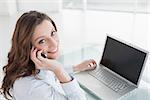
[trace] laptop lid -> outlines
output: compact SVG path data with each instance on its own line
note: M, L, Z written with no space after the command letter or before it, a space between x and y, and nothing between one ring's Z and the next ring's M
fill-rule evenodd
M132 46L126 44L120 41L109 36L107 36L106 42L103 53L100 63L102 65L114 72L118 74L129 81L136 85L138 85L138 82L140 78L140 75L146 59L147 53L146 51L138 49Z

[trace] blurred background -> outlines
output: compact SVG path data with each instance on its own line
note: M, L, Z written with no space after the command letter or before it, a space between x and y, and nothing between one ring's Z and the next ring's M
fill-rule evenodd
M7 55L10 49L11 45L11 40L16 22L20 15L27 11L34 10L40 11L45 13L49 15L55 22L58 28L58 31L61 42L61 48L63 54L71 52L76 49L84 47L86 45L103 45L105 41L106 34L110 34L114 36L118 37L124 40L150 51L150 0L0 0L0 48L1 46L0 53L0 69L6 64L7 60ZM150 83L150 75L147 74L150 73L150 60L148 57L148 64L145 69L144 72L143 80Z

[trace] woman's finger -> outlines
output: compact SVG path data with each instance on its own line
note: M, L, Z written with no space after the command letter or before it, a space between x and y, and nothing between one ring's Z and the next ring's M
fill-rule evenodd
M34 49L32 49L31 54L31 58L34 59L36 58L36 55L37 49L32 50Z
M34 49L34 46L32 46L31 51L31 53Z
M46 58L42 57L42 55L41 55L43 51L44 50L41 50L37 52L37 58L42 61Z
M31 51L31 60L38 66L42 66L42 62L38 59L37 58L36 54L37 50L36 48L35 50Z
M38 65L34 59L35 54L37 50L34 51L35 48L33 46L30 53L30 57L31 59L34 63L36 67L39 67L41 65Z
M31 56L34 49L34 46L32 46L30 53L30 58L33 57Z
M33 53L35 49L33 45L30 53L30 58L32 59L34 55Z
M89 62L90 63L92 63L92 67L93 66L97 65L95 60L94 59L90 59Z
M93 59L90 59L90 61L94 64L97 62Z
M91 69L95 69L97 65L95 61L96 60L91 59L89 60L88 61L88 68Z

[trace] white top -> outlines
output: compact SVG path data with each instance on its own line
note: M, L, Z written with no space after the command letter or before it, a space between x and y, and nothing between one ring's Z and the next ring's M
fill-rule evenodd
M62 84L59 82L55 75L52 71L44 70L40 70L40 73L36 76L41 79L38 79L33 76L23 77L25 78L20 78L16 80L13 86L12 92L13 100L86 100L86 98L84 92L80 87L76 79L75 78L70 82Z

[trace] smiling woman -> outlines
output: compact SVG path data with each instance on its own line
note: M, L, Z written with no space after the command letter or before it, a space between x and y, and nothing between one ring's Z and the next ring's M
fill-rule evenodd
M19 100L85 100L86 98L84 93L83 90L82 90L74 77L69 75L61 63L56 60L59 56L59 39L57 35L57 29L55 24L50 17L49 18L46 14L35 11L31 11L23 14L17 21L12 40L12 46L10 51L8 54L8 62L3 68L3 70L5 74L3 80L1 89L1 93L3 94L6 99ZM83 71L93 69L96 67L96 62L93 60L87 60L83 62L72 67L72 71ZM45 57L41 56L43 55L47 55Z
M54 59L58 57L59 49L59 41L56 28L54 28L54 27L50 21L46 20L44 20L41 24L36 27L32 38L32 44L40 50L43 50L43 53L47 55L48 58L52 58Z

